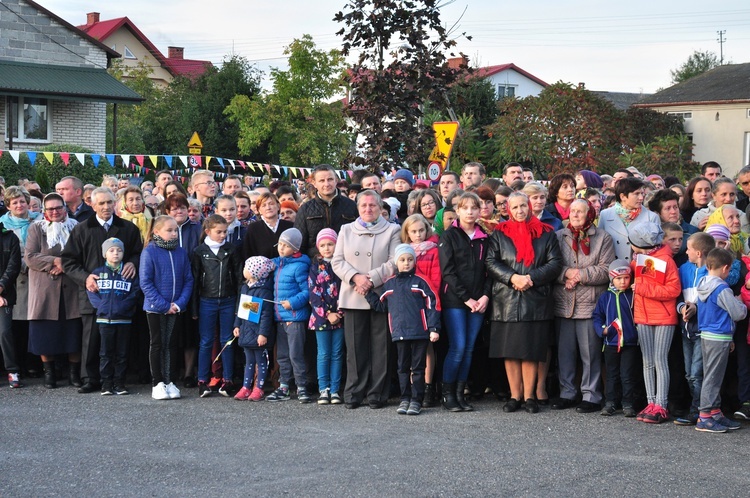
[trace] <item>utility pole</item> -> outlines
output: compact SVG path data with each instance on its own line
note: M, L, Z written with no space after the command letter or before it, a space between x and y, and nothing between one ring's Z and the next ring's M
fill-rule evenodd
M719 36L718 41L720 45L720 65L723 65L723 43L727 40L723 38L723 36L726 32L726 30L719 30L721 31L716 31Z

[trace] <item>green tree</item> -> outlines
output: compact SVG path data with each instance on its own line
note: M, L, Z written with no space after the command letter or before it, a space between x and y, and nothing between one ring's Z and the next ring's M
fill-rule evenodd
M537 97L527 97L523 99L503 99L500 103L500 117L486 129L490 135L494 162L498 165L513 161L529 162L538 166L550 176L563 171L585 169L604 171L616 164L626 139L624 114L607 101L587 90L582 85L575 87L565 83L559 82L545 88Z
M690 138L684 133L680 133L673 135L668 135L657 137L651 142L638 144L631 152L625 153L619 158L621 167L635 166L640 172L655 173L663 175L675 175L683 184L700 173L701 165L693 160L693 144Z
M673 84L681 83L693 77L708 71L720 65L719 57L714 52L708 51L695 51L677 68L670 71Z
M405 163L413 168L426 163L434 142L432 130L422 125L423 107L428 101L442 102L446 91L461 72L446 65L446 55L456 44L449 29L441 23L438 0L349 0L333 19L344 26L337 34L343 37L342 55L346 56L357 52L358 57L350 72L349 82L351 93L346 112L354 124L351 129L363 138L361 150L349 157L350 161L374 167L401 165Z
M338 164L343 159L351 142L350 136L342 131L345 126L342 103L338 101L329 102L341 89L344 64L340 51L335 50L325 51L317 49L311 35L305 35L300 39L296 39L284 50L288 58L289 69L285 71L275 68L270 71L273 84L273 91L251 98L246 95L235 96L223 112L238 129L238 146L241 154L253 155L266 146L271 161L294 166L311 166L322 163Z

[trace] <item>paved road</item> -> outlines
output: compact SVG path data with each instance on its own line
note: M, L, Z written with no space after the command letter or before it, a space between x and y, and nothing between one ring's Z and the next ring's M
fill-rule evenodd
M51 391L42 388L40 380L31 380L27 388L15 390L0 386L0 455L3 469L0 475L0 496L208 496L267 496L290 495L315 496L482 496L494 495L617 496L659 495L680 496L748 496L750 473L748 469L749 425L734 433L714 435L668 424L649 426L618 416L606 418L596 414L579 415L573 411L504 414L498 402L488 399L476 403L477 412L452 414L442 409L428 409L418 417L397 416L394 403L379 411L364 407L353 411L340 406L300 405L296 400L280 403L235 401L218 396L201 400L194 389L183 400L153 401L146 386L134 386L131 396L78 395L70 386Z

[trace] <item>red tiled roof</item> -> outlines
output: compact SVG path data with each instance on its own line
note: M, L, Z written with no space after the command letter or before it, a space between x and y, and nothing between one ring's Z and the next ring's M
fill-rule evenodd
M126 27L146 48L160 64L163 67L174 76L179 76L196 77L202 75L208 67L212 67L211 61L205 61L185 59L176 59L165 57L156 47L135 25L128 17L122 17L114 19L101 21L77 27L97 40L105 40L121 27Z
M486 78L509 69L513 70L521 74L544 87L548 86L548 84L539 78L524 70L512 63L484 67L475 69L473 75L482 78Z

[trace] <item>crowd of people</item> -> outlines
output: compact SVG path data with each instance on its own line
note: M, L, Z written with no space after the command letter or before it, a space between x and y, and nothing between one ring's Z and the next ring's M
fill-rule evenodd
M611 177L586 170L559 174L542 183L518 162L505 165L501 178L487 178L483 164L471 162L457 172L445 171L435 186L404 168L387 175L365 170L354 171L349 182L340 180L332 166L319 165L306 181L262 183L251 177L227 176L219 186L210 170L196 170L186 188L167 171L156 172L155 182L104 177L101 186L85 185L75 176L63 177L46 196L33 181L3 188L4 212L0 220L0 346L11 389L23 387L23 377L42 377L46 389L69 383L82 394L128 395L127 380L151 384L154 400L182 398L181 389L195 389L201 399L216 394L240 400L332 404L379 409L397 396L399 414L418 415L423 408L440 405L452 412L473 411L472 400L492 394L503 402L503 411L536 413L543 407L612 416L619 413L649 424L670 420L706 432L727 432L741 427L737 420L750 420L750 352L747 313L750 297L748 225L750 166L742 168L734 180L723 176L721 166L711 161L684 187L676 177L646 176L633 168L617 170Z

